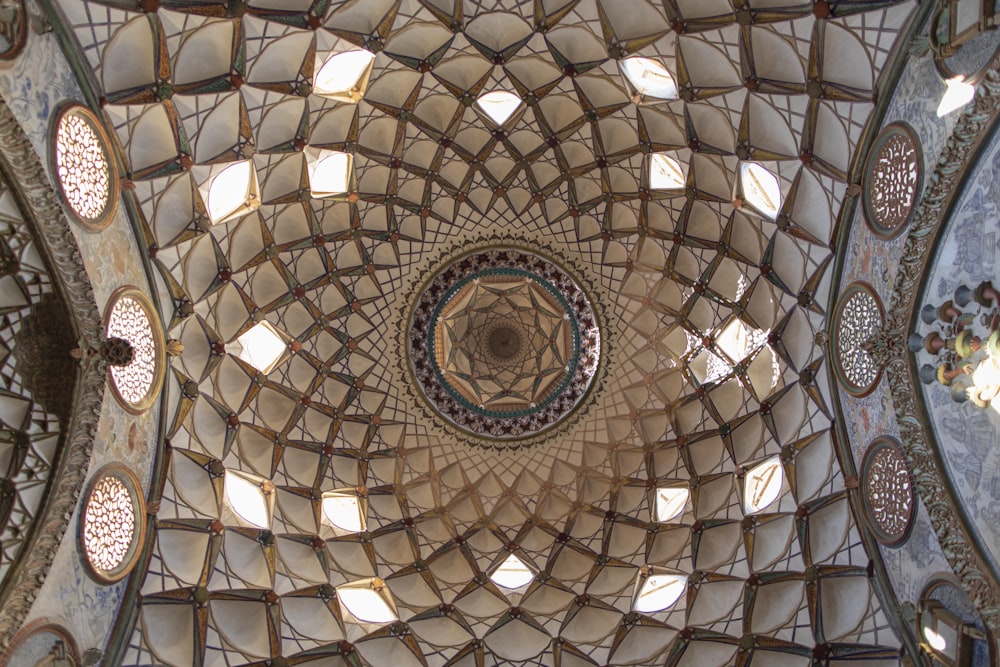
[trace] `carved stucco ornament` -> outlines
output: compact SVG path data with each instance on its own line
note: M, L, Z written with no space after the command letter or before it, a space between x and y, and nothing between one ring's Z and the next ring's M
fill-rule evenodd
M67 529L86 477L104 393L106 365L99 355L87 355L80 360L76 400L65 432L63 445L51 475L49 493L36 518L20 558L0 587L0 655L5 650L27 615L46 577ZM44 248L60 287L79 340L101 341L102 332L101 319L78 247L44 169L27 136L4 101L0 99L0 166L11 184L17 187L27 221L34 227L40 247Z
M929 178L904 244L890 303L883 326L870 339L871 353L885 368L904 450L920 499L928 511L938 540L951 566L992 631L1000 633L1000 582L996 581L960 519L957 500L948 492L947 474L938 458L934 438L919 397L920 383L915 363L905 345L907 333L914 329L921 305L918 300L922 277L926 271L950 202L962 185L963 177L980 143L988 138L994 120L1000 111L1000 70L994 62L979 86L974 101L960 115Z

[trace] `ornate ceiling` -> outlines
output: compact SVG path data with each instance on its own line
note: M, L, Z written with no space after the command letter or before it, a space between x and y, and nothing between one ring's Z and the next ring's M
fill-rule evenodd
M603 0L407 0L106 3L68 0L59 5L73 28L122 147L150 253L168 303L167 334L185 345L167 380L167 472L137 619L124 664L507 665L812 665L865 657L870 665L897 664L899 643L871 588L869 567L836 453L823 346L835 225L856 146L873 111L876 83L914 6L911 2L774 2ZM514 242L558 261L586 284L601 312L604 355L589 399L558 428L509 449L456 432L420 399L407 369L404 322L421 284L460 250ZM677 600L662 605L656 587L676 591ZM331 507L363 512L347 523ZM275 353L254 356L265 338Z

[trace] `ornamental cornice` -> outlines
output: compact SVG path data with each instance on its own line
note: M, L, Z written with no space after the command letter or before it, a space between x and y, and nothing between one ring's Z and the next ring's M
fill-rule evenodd
M73 515L87 472L103 399L106 368L98 355L84 355L80 363L71 416L66 428L64 441L54 464L46 497L18 559L0 589L0 655L8 647L15 633L24 621L44 582ZM53 278L67 307L78 341L97 341L101 339L101 319L78 246L40 159L5 101L0 98L0 168L17 191L19 202L53 270Z
M878 360L884 363L901 439L918 494L929 514L938 540L952 568L991 629L1000 633L1000 583L996 580L962 520L960 505L950 490L947 474L936 448L932 431L919 396L919 381L915 366L904 343L912 330L921 305L918 300L934 249L953 202L981 143L988 138L1000 110L1000 69L995 62L980 84L974 101L960 115L927 182L904 245L884 325L875 338L884 343L876 347Z

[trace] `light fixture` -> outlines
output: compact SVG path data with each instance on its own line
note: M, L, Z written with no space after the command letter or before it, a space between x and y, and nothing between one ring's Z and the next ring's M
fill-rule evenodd
M667 487L660 487L656 489L655 504L655 520L662 523L671 521L683 514L691 492L687 486L669 486Z
M370 78L375 55L367 50L354 50L331 55L315 75L313 83L313 94L342 102L357 103L362 99Z
M783 468L779 456L775 455L752 468L747 472L744 480L743 503L745 515L749 515L761 512L774 502L780 494L783 482Z
M770 220L775 220L782 204L782 196L778 177L757 162L741 162L738 171L737 196L743 203L762 216Z
M666 610L675 604L681 597L686 590L687 578L685 574L660 568L645 566L640 571L633 591L632 610L639 613L649 614Z
M639 95L662 99L677 99L677 90L676 83L673 77L664 65L659 61L643 57L630 57L621 61L620 68L623 75Z
M929 646L937 652L944 653L949 649L949 643L945 637L934 629L929 625L924 625L922 628L922 634Z
M972 658L976 651L975 644L986 639L985 634L978 628L966 622L936 599L925 598L921 600L918 621L923 648L939 663L949 667L966 667L972 664Z
M936 113L938 117L944 116L968 104L974 98L976 90L975 86L965 81L964 76L958 75L945 81L946 90L937 108Z
M399 619L392 598L384 581L376 577L348 583L337 587L336 592L343 611L348 612L350 620L360 623L383 624L394 622Z
M273 484L267 480L233 470L226 470L224 479L225 497L230 509L244 522L261 529L269 529L273 505Z
M352 173L353 161L352 154L332 150L308 148L306 154L311 195L316 198L322 198L345 194L349 192Z
M491 580L497 585L503 588L514 590L522 587L530 583L534 578L534 574L522 560L512 553L489 575Z
M514 113L522 103L521 97L507 91L500 90L486 93L480 96L475 102L483 113L484 113L498 125L503 125Z
M649 188L655 190L676 190L685 188L685 176L683 168L678 160L663 153L655 153L650 156L649 169Z
M237 219L257 209L260 204L260 198L257 174L252 160L243 160L214 168L202 194L205 196L209 217L213 224L220 224Z
M269 374L278 364L287 350L287 344L285 339L277 329L267 321L262 321L242 334L234 341L226 345L227 352L233 354L265 375Z
M322 508L324 517L331 526L347 533L358 533L366 530L366 509L365 504L356 490L348 489L325 492L322 496Z

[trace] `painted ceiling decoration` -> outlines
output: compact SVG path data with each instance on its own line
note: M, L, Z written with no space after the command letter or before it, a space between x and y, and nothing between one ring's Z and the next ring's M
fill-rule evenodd
M834 440L825 341L836 220L849 190L848 173L879 93L878 82L914 9L913 2L716 2L624 0L410 0L190 2L66 0L59 5L92 72L106 121L120 144L143 238L169 304L162 326L183 346L166 379L166 472L150 528L155 534L122 664L587 665L898 664L900 643L872 587L869 563Z
M91 346L102 339L100 315L75 241L40 159L6 103L0 102L0 154L5 168L0 180L0 281L3 295L0 341L0 527L0 638L8 642L27 617L67 530L88 468L105 382L107 368L98 350L91 350L76 362L69 354L81 342Z
M432 408L454 427L490 441L520 440L537 435L560 422L586 398L603 355L602 337L597 317L586 293L573 278L548 259L513 247L491 244L488 249L462 255L441 266L422 290L405 325L408 363L413 381Z

